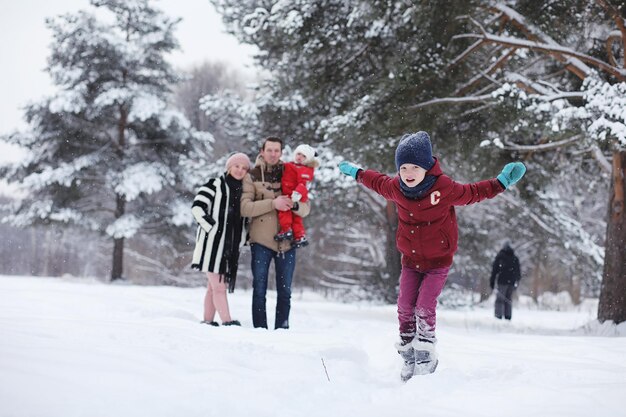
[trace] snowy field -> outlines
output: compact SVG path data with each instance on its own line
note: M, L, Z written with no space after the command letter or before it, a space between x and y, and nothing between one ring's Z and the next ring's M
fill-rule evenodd
M488 307L462 311L440 309L438 327L440 363L435 374L414 378L405 384L399 382L400 360L392 345L396 339L395 306L331 303L312 293L294 294L290 331L251 329L250 292L238 290L230 296L231 312L244 326L215 328L200 324L204 289L107 285L89 280L0 276L0 417L143 416L297 417L302 416L344 417L419 416L518 416L617 417L626 415L626 337L605 336L624 332L624 326L594 326L595 311L589 307L557 312L518 307L510 324L494 320ZM275 293L268 294L268 311L273 311Z

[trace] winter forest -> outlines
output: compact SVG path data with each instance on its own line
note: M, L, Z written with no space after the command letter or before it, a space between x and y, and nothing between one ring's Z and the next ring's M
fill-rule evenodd
M0 404L0 415L144 415L383 415L392 403L400 413L418 412L407 400L422 392L427 415L503 415L498 409L511 407L505 381L525 405L508 415L623 415L625 338L594 337L626 334L626 26L626 2L615 0L453 0L438 2L365 0L210 0L230 35L256 50L252 76L218 60L178 69L167 57L180 48L176 29L184 17L165 14L156 0L85 0L84 8L42 21L51 35L45 70L54 83L55 92L25 106L23 115L28 127L0 132L0 142L20 151L20 159L0 164L0 286L6 295L0 305L0 330L10 336L0 343ZM293 284L295 324L289 331L265 332L250 328L251 256L249 247L242 248L237 286L229 301L244 325L237 329L197 327L207 276L191 269L197 226L190 207L200 185L224 172L225 161L234 152L245 152L253 163L268 135L284 139L283 161L291 160L299 143L314 146L320 163L309 191L311 214L304 219L310 245L299 249ZM441 365L434 375L399 386L400 361L392 346L397 329L396 304L402 257L396 247L397 207L340 172L338 164L345 160L395 177L394 151L404 134L426 130L444 173L462 184L495 178L507 163L521 161L528 170L521 181L495 198L457 209L459 246L441 297ZM526 312L510 323L495 322L490 277L495 257L506 243L516 250L522 274L513 305ZM568 395L556 399L545 396L556 387ZM214 390L214 380L239 390ZM49 321L41 321L31 309L40 310ZM207 414L206 393L214 408ZM29 392L43 393L33 402Z
M203 278L189 269L195 225L188 206L197 187L221 169L229 152L244 151L254 160L262 138L272 135L285 138L285 157L300 142L316 147L322 164L311 191L315 208L307 221L313 243L298 263L298 286L351 299L366 299L394 302L401 259L394 243L397 221L394 206L364 189L352 186L336 169L342 158L393 175L393 151L402 134L424 129L431 134L434 149L449 176L463 183L494 177L507 161L524 161L529 175L511 192L480 205L459 209L460 244L448 285L488 297L488 278L493 258L506 240L516 249L523 271L520 292L536 299L545 292L567 292L576 304L586 297L600 297L600 320L626 321L626 252L623 203L626 136L625 12L621 4L606 1L510 2L449 1L445 7L411 2L313 1L213 1L229 31L242 42L257 46L258 78L246 81L220 63L208 63L178 74L164 58L177 47L176 18L164 15L151 1L122 2L102 0L72 14L50 17L46 24L53 35L46 68L58 88L57 94L30 105L24 113L31 129L6 134L2 140L29 150L24 160L0 168L0 173L17 191L2 196L2 273L56 276L67 274L143 284L201 286ZM107 9L109 20L95 17L92 9ZM243 251L242 274L248 274Z

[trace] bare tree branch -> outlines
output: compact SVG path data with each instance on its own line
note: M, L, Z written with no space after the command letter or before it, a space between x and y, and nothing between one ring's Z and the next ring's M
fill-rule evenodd
M622 68L626 68L626 20L621 15L619 10L617 9L607 1L603 0L597 0L598 5L599 4L609 13L616 24L621 34L622 47L623 53L623 57ZM609 40L612 38L613 33L612 32L607 40L607 52L609 55L609 59L615 61L614 65L617 65L614 58L612 50L612 46L614 42Z
M342 70L348 66L355 60L366 52L369 47L369 44L366 44L350 58L343 63L339 68L339 70Z
M459 96L472 89L479 83L481 79L485 78L485 74L491 74L504 65L515 51L515 48L511 49L507 49L491 66L489 66L486 70L482 71L477 75L471 79L466 84L459 87L453 94L454 95Z
M449 65L447 66L447 70L450 70L460 63L460 62L477 49L481 46L482 46L483 42L482 40L478 40L469 47L459 55L451 61Z
M385 204L384 199L380 198L380 196L372 191L364 187L360 187L360 191L362 191L362 194L366 196L369 203L372 208L372 212L376 217L380 225L381 224L386 224L387 220L383 213L384 213L385 209Z
M600 166L606 173L611 174L612 172L612 165L607 159L604 155L603 153L597 145L598 144L593 144L591 147L590 151L591 151L594 158L598 162Z
M605 45L608 58L610 64L616 66L620 66L615 57L613 50L613 45L622 41L622 34L618 31L612 31L607 37ZM622 69L626 64L626 63L622 63ZM626 53L625 58L626 60Z
M504 193L499 196L510 204L521 209L523 212L525 214L533 220L537 225L550 234L554 236L559 236L556 230L552 228L547 224L537 215L531 210L521 201L519 201L511 195L506 193Z
M508 21L525 35L529 40L550 45L559 45L556 41L533 25L528 23L524 17L511 8L503 4L495 4L490 9L496 13L504 14L503 21ZM564 63L566 68L580 78L584 79L589 72L589 68L585 63L574 57L567 58L558 54L551 55L559 61Z

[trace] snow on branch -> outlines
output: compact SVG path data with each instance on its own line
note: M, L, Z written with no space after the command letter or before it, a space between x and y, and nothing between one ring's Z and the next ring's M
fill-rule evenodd
M114 188L115 192L125 197L128 202L136 199L141 193L152 194L162 190L166 184L170 185L174 185L174 174L168 167L162 164L145 162L140 162L126 168L124 171L118 174L114 181L116 183Z
M612 66L603 61L588 55L576 51L570 48L564 47L557 44L550 44L504 36L499 36L487 33L483 34L464 34L455 36L454 39L460 39L464 38L473 39L481 39L487 42L515 48L523 48L537 51L546 52L556 57L557 59L562 60L558 55L563 55L578 59L596 67L614 76L622 81L626 81L626 70ZM587 71L582 74L576 73L580 78L584 78L591 73L587 67Z
M437 98L420 103L409 107L409 109L414 110L434 105L447 104L457 104L478 103L482 103L493 99L492 94L486 94L482 95L476 96L456 97Z
M609 63L560 45L553 39L538 28L526 21L524 17L508 6L501 4L495 4L490 8L505 22L509 22L523 33L529 39L521 39L513 37L500 36L487 32L484 27L473 19L468 18L479 27L481 33L455 35L452 39L478 39L451 62L450 66L456 65L472 52L485 43L492 43L513 48L520 48L544 52L552 56L566 65L567 69L583 80L592 72L588 64L612 75L622 81L626 80L626 58L621 68L615 61L610 50L617 36L621 37L623 43L626 38L626 31L623 20L614 9L612 15L621 31L612 34L607 41L607 48L611 62ZM603 7L611 9L611 5L603 5Z
M617 83L612 85L596 78L591 77L584 83L583 88L585 92L586 105L586 109L590 115L588 119L592 123L586 127L592 137L596 139L603 140L611 138L616 140L621 148L626 148L626 82Z
M142 220L136 216L132 214L126 214L121 217L117 219L106 228L106 234L116 239L123 238L129 238L134 236L141 228L143 224Z
M552 86L551 91L542 85L525 77L520 74L513 73L506 76L507 81L520 85L525 90L531 93L538 93L527 96L523 98L534 98L546 102L550 102L559 100L584 99L584 92L565 92L557 91L555 94L556 87ZM449 97L437 98L419 103L408 108L415 110L435 105L448 104L454 104L483 103L494 100L503 95L503 92L509 92L513 87L509 84L504 84L498 89L490 93L481 95L457 97ZM479 77L485 76L485 74L481 74Z
M514 83L522 88L526 91L533 94L541 94L545 96L552 94L555 90L559 90L552 84L550 89L536 81L530 79L524 75L514 72L505 74L505 78L509 83Z
M509 142L504 142L504 146L502 148L507 150L526 151L535 152L548 151L574 144L581 141L584 138L582 134L579 134L572 137L559 141L549 143L534 145L521 145Z
M559 44L547 34L543 32L537 27L531 24L520 14L511 8L503 4L496 4L492 6L492 10L499 15L503 17L503 20L509 21L516 27L524 33L529 40L536 41L550 45L558 46ZM555 58L565 63L569 70L581 78L583 78L590 72L590 68L583 62L575 57L565 58L557 54Z
M32 173L23 180L23 185L26 189L33 190L39 190L54 184L58 184L62 186L69 187L82 170L92 167L100 162L100 157L96 153L92 153L77 158L72 161L65 163L59 163L57 167L47 166L39 172Z

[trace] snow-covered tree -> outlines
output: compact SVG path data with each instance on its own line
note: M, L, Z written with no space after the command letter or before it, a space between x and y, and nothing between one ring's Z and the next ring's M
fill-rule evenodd
M208 119L204 111L199 108L199 100L206 95L211 94L215 94L224 90L229 90L240 91L243 95L246 86L245 77L226 63L220 62L204 62L204 63L187 68L183 72L183 80L175 86L174 90L176 101L192 124L193 127L201 131L210 131L217 140L219 140L221 127L220 124ZM221 153L219 149L216 153Z
M177 81L177 76L164 57L178 46L173 33L178 20L171 20L145 0L91 0L91 5L99 9L97 14L84 11L65 15L46 21L54 36L47 70L58 88L58 93L26 108L26 118L31 128L30 132L12 134L6 140L30 149L29 159L2 171L6 176L23 187L27 195L6 219L14 225L23 226L56 223L95 231L110 238L113 243L112 280L123 278L124 240L142 233L160 241L166 233L186 231L191 222L188 212L191 184L178 158L207 145L206 139L192 128L186 118L168 104L170 86Z
M422 97L432 97L445 82L443 53L457 25L454 17L471 10L473 2L461 1L447 1L443 4L423 4L408 1L320 0L308 1L300 0L266 1L212 0L230 30L242 41L256 45L260 52L257 56L258 66L271 75L259 87L258 101L260 129L268 134L276 132L316 143L323 142L347 157L357 157L363 162L380 161L383 155L387 169L393 166L389 144L424 121L406 106Z

